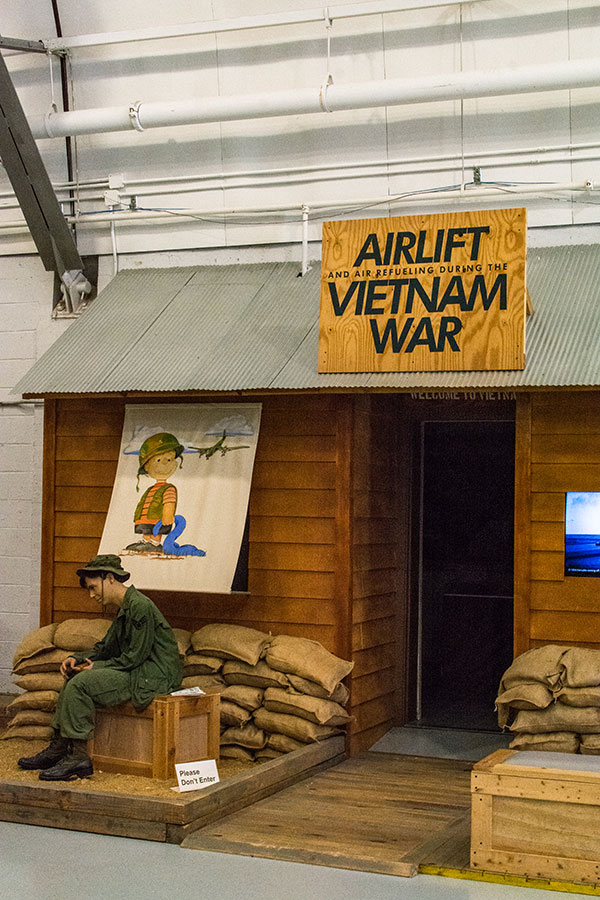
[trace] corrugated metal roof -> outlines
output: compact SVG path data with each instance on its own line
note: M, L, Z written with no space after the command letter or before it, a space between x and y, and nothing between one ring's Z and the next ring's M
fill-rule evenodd
M527 322L527 368L517 371L344 374L318 374L317 370L320 268L318 263L301 279L297 263L285 263L137 270L124 270L115 277L81 318L75 321L14 388L27 395L129 391L181 391L296 390L300 389L491 390L536 387L583 387L600 385L600 248L594 244L533 249L528 254L527 283L534 310Z

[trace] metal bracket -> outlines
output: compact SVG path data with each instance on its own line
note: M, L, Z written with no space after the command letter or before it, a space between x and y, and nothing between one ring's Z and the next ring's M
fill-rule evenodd
M129 107L129 115L132 125L134 129L140 132L145 131L140 121L139 114L142 101L137 101L130 104Z
M86 299L92 290L92 286L85 276L82 270L66 270L60 275L61 281L61 292L63 297L63 301L56 309L56 316L65 315L77 315L86 307Z

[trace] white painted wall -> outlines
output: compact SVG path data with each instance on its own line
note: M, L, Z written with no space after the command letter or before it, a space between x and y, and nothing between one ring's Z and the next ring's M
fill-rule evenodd
M116 247L121 267L249 262L276 259L300 259L302 205L310 208L311 258L318 258L321 220L459 209L458 199L430 204L422 192L472 180L472 166L480 165L482 181L504 184L504 193L486 205L528 205L529 243L599 242L598 194L553 196L546 183L590 180L600 185L600 154L597 121L600 87L578 90L357 111L85 136L74 141L79 197L78 241L82 253L101 253L101 284L108 282L113 270L110 222L100 222L109 175L123 174L123 206L134 196L139 207L170 210L163 218L116 224ZM333 19L328 67L326 24L289 26L72 50L72 104L79 109L161 100L209 97L319 86L330 70L336 84L548 63L595 57L600 39L600 9L590 0L482 0L472 3L351 19L335 19L336 3L328 4ZM18 406L9 392L16 381L70 323L50 320L52 275L43 271L4 173L0 171L0 691L10 689L10 663L17 642L38 622L42 407ZM314 0L169 0L58 0L64 35L107 32L316 7ZM4 53L27 116L46 114L53 99L60 106L59 70L43 55ZM12 0L3 11L2 35L32 39L55 37L50 0ZM66 181L65 140L55 139L37 142L54 185ZM539 193L525 202L510 193L514 183L539 184ZM227 210L262 209L241 219ZM353 211L341 213L339 203L357 201ZM474 200L468 190L462 208ZM417 203L404 196L418 192ZM195 219L180 215L195 209ZM284 216L273 208L287 206Z

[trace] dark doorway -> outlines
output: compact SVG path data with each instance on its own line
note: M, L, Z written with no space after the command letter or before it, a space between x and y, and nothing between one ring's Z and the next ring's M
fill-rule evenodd
M419 724L479 730L497 729L494 702L500 677L512 660L513 616L514 422L510 421L430 421L421 423L421 482L419 624Z

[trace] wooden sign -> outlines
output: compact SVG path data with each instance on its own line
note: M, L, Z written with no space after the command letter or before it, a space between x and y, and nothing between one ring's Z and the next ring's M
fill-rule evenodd
M525 313L526 209L505 209L403 217L325 222L323 228L319 349L319 373L351 372L506 370L525 368Z

